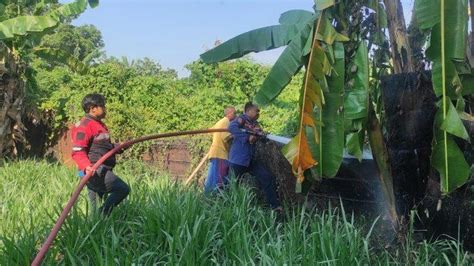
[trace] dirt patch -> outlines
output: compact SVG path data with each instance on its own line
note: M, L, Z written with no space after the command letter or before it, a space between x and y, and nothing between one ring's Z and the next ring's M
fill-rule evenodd
M474 187L473 176L471 176L471 181L465 185L453 192L448 196L442 198L437 195L427 195L420 204L417 209L418 213L416 222L416 228L422 232L424 232L425 238L430 239L445 238L458 239L463 243L465 248L470 251L474 251Z

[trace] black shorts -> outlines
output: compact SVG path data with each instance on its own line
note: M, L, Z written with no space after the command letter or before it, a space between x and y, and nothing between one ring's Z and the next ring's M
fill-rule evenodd
M104 166L100 166L97 170L95 174L90 178L86 185L90 189L98 193L106 193L111 191L112 185L114 181L118 178L118 176L114 174L111 167Z

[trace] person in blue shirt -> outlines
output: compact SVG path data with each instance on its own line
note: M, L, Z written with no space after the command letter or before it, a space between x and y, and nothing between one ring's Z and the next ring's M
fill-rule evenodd
M250 102L244 106L244 114L233 120L230 124L228 128L233 137L233 141L230 148L229 157L229 162L230 170L237 178L241 178L244 173L249 173L257 178L259 185L263 191L268 202L273 210L281 212L282 208L278 199L277 193L274 180L275 180L274 176L262 165L252 159L255 153L255 144L263 132L258 123L259 113L259 109L257 105Z

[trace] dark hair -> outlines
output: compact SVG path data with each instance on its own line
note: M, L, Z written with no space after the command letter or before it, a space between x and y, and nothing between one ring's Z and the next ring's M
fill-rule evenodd
M257 107L257 105L251 102L247 102L244 107L244 112L246 112L251 109Z
M82 107L84 111L84 112L88 113L89 112L91 108L99 106L101 107L105 107L105 97L102 95L97 93L93 93L85 96L82 101Z

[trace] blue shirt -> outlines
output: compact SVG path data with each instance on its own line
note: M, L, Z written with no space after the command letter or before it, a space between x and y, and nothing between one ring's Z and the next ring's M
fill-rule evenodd
M255 145L249 142L249 138L251 134L242 129L252 130L258 126L258 122L250 120L245 114L239 117L231 122L228 128L233 137L233 141L230 148L229 157L229 163L235 164L247 167L249 166L253 156L255 152Z

